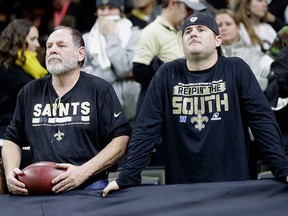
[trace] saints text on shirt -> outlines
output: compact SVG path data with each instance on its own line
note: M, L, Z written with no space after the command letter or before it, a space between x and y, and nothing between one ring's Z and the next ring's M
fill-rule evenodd
M226 92L225 94L226 88L226 83L221 80L210 83L202 83L184 84L180 83L173 87L173 93L172 103L173 109L173 114L181 114L190 115L197 114L199 110L203 114L207 112L209 113L220 112L223 110L228 111L229 109L228 100L228 96Z
M34 105L32 124L43 124L47 125L51 124L60 123L64 124L71 123L82 123L87 122L91 119L89 118L90 110L90 103L88 102L72 102L68 103L59 103L56 109L52 104L41 104L39 103Z

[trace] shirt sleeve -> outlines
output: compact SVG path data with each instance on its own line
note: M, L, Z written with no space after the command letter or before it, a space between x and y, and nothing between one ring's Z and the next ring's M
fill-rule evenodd
M274 176L280 179L285 179L288 175L288 162L285 157L285 153L283 143L282 135L270 105L267 100L258 83L253 73L249 67L244 65L244 66L240 68L244 68L242 75L239 80L241 92L241 102L244 107L244 118L247 118L248 122L252 132L255 139L255 142L259 149L262 157L270 166Z
M129 146L127 160L125 164L116 181L120 188L141 184L141 172L148 164L155 145L161 136L162 127L163 123L163 113L164 105L162 93L163 85L163 79L155 75L150 84L146 95L140 110L139 115L135 124ZM162 73L161 72L161 67L158 72Z
M104 95L98 99L97 103L101 105L99 117L100 121L101 129L100 129L103 136L107 141L108 142L110 142L113 138L124 135L130 136L132 130L127 119L115 92L115 91L111 85L110 85Z
M137 42L134 50L133 61L134 62L143 64L148 65L150 64L154 56L157 56L158 53L160 48L157 36L153 31L154 30L147 29L143 29L139 37L138 42Z

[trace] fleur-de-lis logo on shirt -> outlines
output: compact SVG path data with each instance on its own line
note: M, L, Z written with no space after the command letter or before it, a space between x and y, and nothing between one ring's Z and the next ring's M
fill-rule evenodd
M205 126L204 122L208 122L208 117L206 116L202 116L202 114L198 111L197 117L193 117L191 118L191 122L192 124L196 122L195 127L197 129L200 131L205 128Z
M65 133L61 132L58 128L58 132L54 134L54 138L55 137L57 141L61 141L65 135L63 134Z

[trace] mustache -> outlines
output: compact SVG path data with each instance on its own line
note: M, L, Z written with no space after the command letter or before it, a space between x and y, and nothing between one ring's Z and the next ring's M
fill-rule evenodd
M49 61L53 59L56 59L61 61L61 58L60 57L55 55L52 55L50 56L45 60Z

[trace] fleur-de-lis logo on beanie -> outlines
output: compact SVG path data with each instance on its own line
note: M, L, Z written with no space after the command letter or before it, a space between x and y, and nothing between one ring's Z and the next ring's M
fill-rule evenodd
M190 20L191 23L195 22L198 18L199 17L191 17Z
M102 0L102 3L106 5L107 4L109 3L109 0Z

